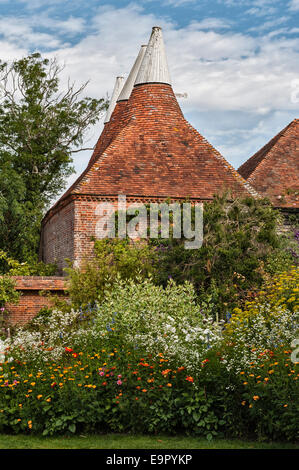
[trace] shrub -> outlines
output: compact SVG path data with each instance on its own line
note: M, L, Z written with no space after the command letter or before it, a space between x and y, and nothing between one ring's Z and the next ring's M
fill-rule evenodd
M200 301L210 297L210 303L214 305L213 311L225 318L226 312L239 305L241 301L246 299L249 291L255 290L261 286L264 279L262 267L268 267L270 257L280 257L281 270L288 268L291 262L291 256L286 253L283 237L277 232L282 220L279 212L273 209L269 201L251 198L238 198L228 203L229 194L215 196L212 202L204 203L203 220L203 243L200 249L186 250L181 240L170 238L170 240L152 240L151 242L157 249L159 268L156 272L156 283L165 285L170 275L178 284L187 280L193 283Z
M123 279L136 279L137 276L147 276L153 271L152 262L154 255L146 243L137 241L132 243L127 239L105 239L95 241L94 252L95 256L93 260L86 261L80 269L70 266L65 269L69 278L69 292L71 303L74 308L85 307L92 305L97 301L102 299L107 286L114 282L118 276Z
M174 367L183 365L191 372L197 369L206 352L221 337L221 327L205 314L202 307L197 304L194 288L189 282L178 286L171 279L165 288L154 285L150 279L139 279L138 282L118 280L112 289L106 292L105 299L99 306L95 321L95 326L99 331L110 343L112 334L114 344L120 347L128 346L132 349L141 349L154 356L162 351L166 353L171 363ZM107 336L107 331L111 333Z
M0 250L0 271L4 274L8 274L11 276L16 276L20 275L27 276L50 276L55 274L57 267L53 264L46 264L42 262L30 262L32 263L24 262L22 263L12 258L4 251Z

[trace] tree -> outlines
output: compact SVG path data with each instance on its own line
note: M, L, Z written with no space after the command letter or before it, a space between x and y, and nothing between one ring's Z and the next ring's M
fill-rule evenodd
M65 188L66 178L74 172L72 154L82 150L83 139L89 126L94 125L107 107L106 99L79 98L88 83L77 88L69 81L66 91L59 90L61 68L56 59L45 59L37 52L28 57L8 63L0 61L0 237L0 247L13 257L23 261L36 258L39 240L40 222L51 201Z

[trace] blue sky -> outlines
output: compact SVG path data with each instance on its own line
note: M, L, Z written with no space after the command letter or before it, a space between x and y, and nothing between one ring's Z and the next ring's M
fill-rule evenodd
M174 92L187 94L187 98L178 98L183 112L192 125L212 143L236 169L241 164L293 119L298 118L299 92L299 0L142 0L137 2L124 0L107 1L91 0L18 0L12 1L0 0L0 59L10 60L24 56L33 51L40 51L46 56L56 56L65 66L62 76L62 87L69 77L78 84L90 79L86 92L90 96L101 97L111 93L116 75L127 75L138 52L140 45L148 41L152 26L162 26ZM83 152L73 155L77 174L85 168L91 152ZM94 145L102 128L102 121L87 133L85 145L90 147ZM75 174L68 183L73 181Z

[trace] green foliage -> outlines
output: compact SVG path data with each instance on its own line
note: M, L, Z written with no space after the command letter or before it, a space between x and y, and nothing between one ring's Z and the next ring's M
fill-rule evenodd
M4 276L0 276L0 305L2 312L0 313L4 313L4 305L7 303L17 303L19 299L19 293L15 291L15 283L11 277L6 275L2 275Z
M20 293L15 290L15 281L12 276L49 276L54 274L56 270L56 265L46 265L41 262L35 262L31 264L26 262L22 263L10 257L7 253L0 249L0 317L1 323L5 324L5 304L7 303L18 304L20 297Z
M22 59L13 61L11 65L0 61L0 76L2 92L0 98L0 248L21 261L36 259L38 249L40 225L44 212L53 198L57 196L65 186L66 179L73 171L71 153L79 150L87 127L96 123L107 104L104 99L78 98L87 84L76 89L70 83L65 91L59 89L59 75L62 69L55 60L43 59L38 52Z
M95 257L92 261L87 261L80 269L71 267L65 269L69 278L69 286L68 290L73 308L84 307L97 301L101 301L108 285L112 284L117 278L124 279L135 279L141 275L146 277L153 271L152 264L154 255L149 246L143 242L136 242L132 243L127 239L104 239L95 241L94 250Z
M294 268L273 280L244 311L235 311L219 340L206 344L204 334L211 328L198 308L190 285L176 285L171 281L166 289L152 285L151 280L119 281L90 316L88 311L52 312L45 323L37 319L35 332L22 328L3 344L7 350L0 368L0 432L34 433L47 435L110 431L177 434L181 432L210 439L223 436L294 441L298 440L298 366L292 354L291 339L297 335L298 320L293 325L283 320L286 315L298 316L298 270Z
M249 197L228 202L228 195L224 194L215 197L212 202L204 204L203 218L203 243L200 249L187 250L181 240L170 238L170 240L151 240L152 245L157 246L159 270L157 270L156 281L164 285L170 276L179 283L187 280L194 285L200 301L206 301L208 296L214 308L214 312L224 316L225 312L233 308L241 299L245 299L249 291L258 288L263 282L261 267L275 252L280 254L281 246L281 238L277 231L281 219L278 211L274 210L267 200L257 200ZM282 259L281 266L285 267L291 260L286 254L286 260Z

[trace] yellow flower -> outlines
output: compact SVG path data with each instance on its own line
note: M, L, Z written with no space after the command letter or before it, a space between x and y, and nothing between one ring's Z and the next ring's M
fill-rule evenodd
M43 398L42 397L43 395L37 395L37 399Z
M52 401L51 400L51 397L50 396L49 398L45 400L48 402Z

